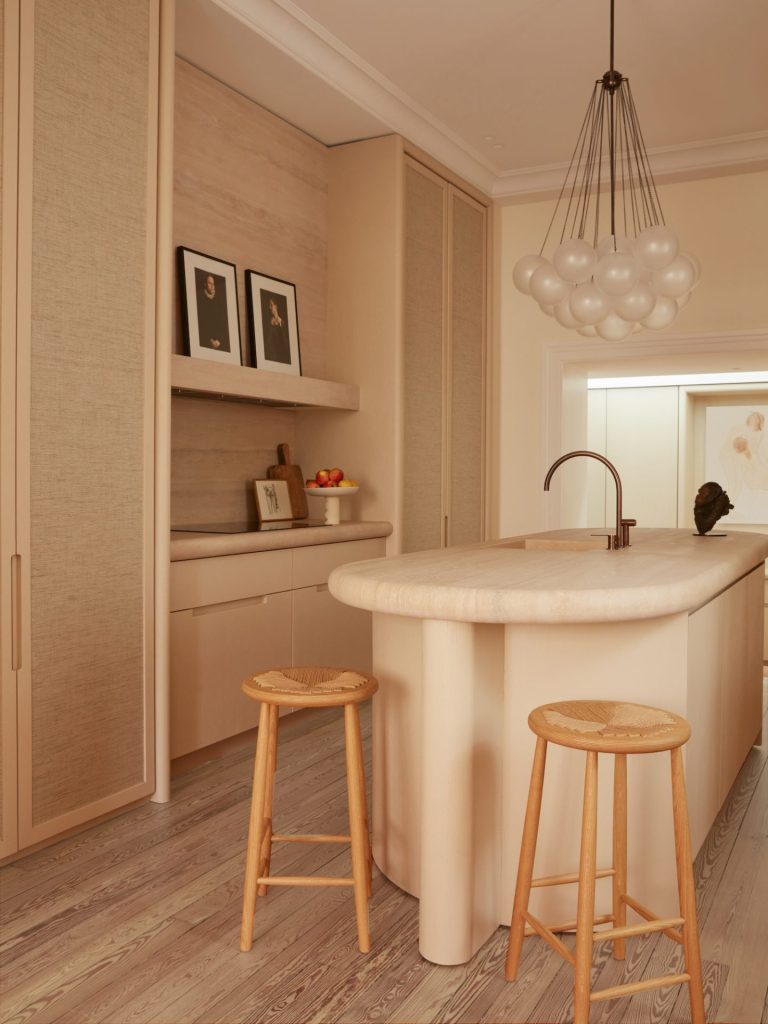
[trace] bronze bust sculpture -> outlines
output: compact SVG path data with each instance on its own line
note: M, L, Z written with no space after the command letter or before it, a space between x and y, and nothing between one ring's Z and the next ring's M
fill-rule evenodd
M730 510L734 507L730 502L728 494L724 490L717 482L712 481L703 484L699 489L696 496L694 506L694 514L695 524L699 534L703 536L708 533L722 516L728 515Z

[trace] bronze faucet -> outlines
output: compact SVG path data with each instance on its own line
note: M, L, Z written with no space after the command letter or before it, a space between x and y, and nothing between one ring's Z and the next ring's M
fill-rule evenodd
M584 450L567 453L555 461L547 472L544 484L544 490L549 491L552 477L559 466L564 462L573 458L582 456L596 459L605 465L611 473L614 479L616 487L616 527L615 534L609 538L609 549L619 549L630 546L629 533L630 527L636 525L636 519L622 519L622 487L619 475L613 464L605 457L595 452Z

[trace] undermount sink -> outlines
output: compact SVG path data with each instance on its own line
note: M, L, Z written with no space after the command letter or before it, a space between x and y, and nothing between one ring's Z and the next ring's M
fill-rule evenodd
M582 551L607 550L609 545L610 537L606 535L580 539L533 537L519 538L499 544L499 546L528 550L559 551L569 552Z

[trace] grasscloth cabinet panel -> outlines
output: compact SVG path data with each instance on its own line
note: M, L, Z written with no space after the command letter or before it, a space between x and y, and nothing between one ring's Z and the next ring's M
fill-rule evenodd
M405 243L403 367L403 505L402 550L407 552L482 540L484 516L484 420L486 309L486 208L415 160L405 158Z
M13 611L19 643L11 664L3 654L3 687L16 687L18 703L18 846L23 848L150 793L154 786L152 753L153 573L153 450L158 38L159 0L100 0L4 0L19 12L18 42L5 39L5 52L18 47L18 128L16 365L14 550L19 568ZM12 531L4 505L6 535Z

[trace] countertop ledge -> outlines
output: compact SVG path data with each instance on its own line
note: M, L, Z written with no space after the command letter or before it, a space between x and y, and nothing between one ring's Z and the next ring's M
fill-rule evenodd
M392 533L392 525L388 522L355 522L350 521L335 525L320 525L297 529L231 534L192 533L179 531L171 531L171 562L271 550L301 547L386 537Z
M731 531L724 537L697 537L688 529L633 529L631 547L618 551L599 550L577 551L523 550L510 545L524 538L506 538L482 544L421 552L387 559L353 563L334 569L329 578L330 593L342 602L371 611L450 621L501 623L577 623L645 619L696 610L768 558L768 534ZM556 530L527 537L583 541L593 530Z

